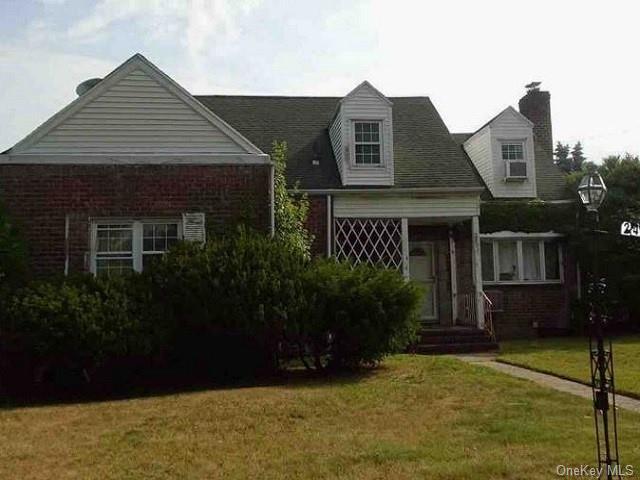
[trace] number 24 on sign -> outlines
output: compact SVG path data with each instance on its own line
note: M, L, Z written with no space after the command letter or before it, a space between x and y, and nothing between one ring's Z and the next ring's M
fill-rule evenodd
M633 236L640 237L640 223L636 222L624 221L621 225L621 229L620 231L621 235L629 236Z

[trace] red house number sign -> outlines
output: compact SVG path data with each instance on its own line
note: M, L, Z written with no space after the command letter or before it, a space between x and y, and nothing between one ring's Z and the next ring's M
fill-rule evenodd
M621 223L621 227L620 234L626 236L631 236L640 237L640 223L636 222L625 221Z

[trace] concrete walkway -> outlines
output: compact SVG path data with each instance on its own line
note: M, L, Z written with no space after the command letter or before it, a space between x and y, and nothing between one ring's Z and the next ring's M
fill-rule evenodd
M511 365L502 363L495 361L495 355L491 354L476 354L472 355L456 355L456 358L466 362L471 363L485 367L520 378L532 381L540 385L560 391L592 400L592 392L591 388L580 383L568 380L562 379L558 377ZM616 403L617 407L640 413L640 400L635 399L621 395L616 395Z

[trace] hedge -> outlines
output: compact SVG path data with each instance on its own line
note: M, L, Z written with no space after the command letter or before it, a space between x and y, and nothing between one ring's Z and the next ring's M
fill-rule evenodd
M286 242L242 231L236 234L201 245L181 243L143 273L109 279L79 278L35 284L13 293L3 301L0 329L0 374L5 381L35 383L62 378L82 379L99 383L102 378L118 379L112 367L119 364L127 374L133 363L186 375L196 372L214 378L272 373L299 359L310 368L343 368L377 364L385 355L405 349L414 338L419 325L417 316L421 295L419 287L403 278L399 272L366 266L354 266L329 260L311 260L298 249L288 247Z

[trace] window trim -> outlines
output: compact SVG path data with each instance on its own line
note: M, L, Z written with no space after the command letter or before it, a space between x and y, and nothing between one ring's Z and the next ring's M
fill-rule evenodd
M505 163L505 181L524 181L529 179L530 175L529 176L530 167L527 152L527 139L517 138L519 139L500 139L498 140L500 147L500 159ZM520 145L522 148L522 159L504 159L503 156L502 149L503 145ZM524 176L517 176L511 175L511 164L515 162L521 163L525 163L526 175Z
M384 119L376 118L358 118L356 119L351 119L351 129L350 142L352 154L350 155L351 159L350 163L353 168L362 169L372 169L385 168L384 147ZM380 149L380 162L376 164L358 164L356 161L356 143L374 145L377 143L371 142L356 142L355 137L356 133L355 126L358 123L377 123L379 127L379 140L378 144Z
M132 245L133 271L142 273L143 267L144 248L143 243L144 239L143 228L143 224L154 224L171 223L177 225L177 236L180 241L183 237L182 226L182 220L178 218L172 218L162 217L160 218L146 217L133 219L129 218L94 218L90 219L90 240L89 251L90 255L89 270L93 275L97 275L97 235L98 225L130 225L132 229ZM149 252L146 254L159 254Z
M508 232L499 232L491 234L483 234L479 236L482 242L490 242L492 246L493 264L493 280L483 280L483 285L495 286L504 285L558 285L564 283L564 255L562 243L558 241L564 236L551 232L544 233L512 235ZM498 245L500 241L516 241L518 269L518 280L503 281L499 280L499 249ZM523 241L537 241L539 245L540 280L524 280L524 258L522 244ZM559 279L546 279L545 242L557 240L559 276Z

